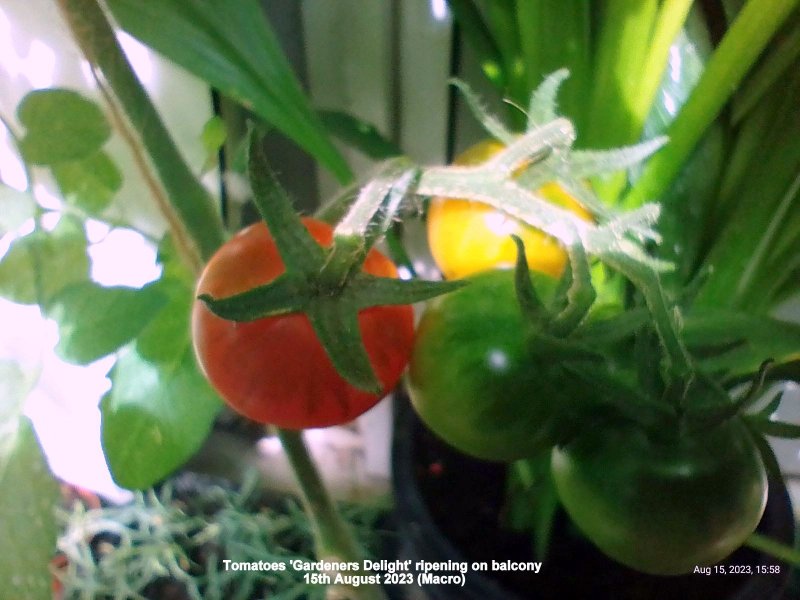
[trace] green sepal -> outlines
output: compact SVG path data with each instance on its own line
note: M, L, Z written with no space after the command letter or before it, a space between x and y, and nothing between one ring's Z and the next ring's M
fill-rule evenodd
M522 312L536 331L544 328L550 317L550 313L537 293L531 280L524 243L520 237L512 235L517 251L514 282L517 300Z
M753 415L745 417L760 433L770 436L788 439L800 439L800 425L771 419Z
M440 295L455 291L470 283L466 280L442 281L412 280L406 280L378 277L364 273L360 273L352 277L344 293L359 310L380 305L402 305L425 301Z
M305 310L311 298L316 295L313 288L307 280L292 274L284 274L269 283L229 297L216 299L208 294L203 294L198 297L215 315L224 319L241 322L251 321L262 318L284 315Z
M317 336L322 344L337 371L349 382L360 389L375 393L381 393L382 387L375 374L366 351L361 335L356 308L337 298L320 297L317 301L310 305L306 312Z
M248 173L252 188L254 203L267 225L284 263L287 272L292 272L308 274L317 273L322 267L326 258L326 254L322 247L316 242L302 223L294 209L290 199L277 180L270 166L259 137L251 131L249 150Z
M765 438L756 422L750 417L747 416L743 418L743 422L756 445L768 476L769 480L777 482L783 482L783 475L779 463L771 446Z

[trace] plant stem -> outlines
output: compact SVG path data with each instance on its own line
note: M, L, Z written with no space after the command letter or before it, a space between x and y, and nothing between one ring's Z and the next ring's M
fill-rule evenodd
M316 541L317 555L318 559L339 562L357 562L361 564L362 556L357 542L336 508L309 453L302 436L302 432L283 429L278 429L277 433L290 463L300 488L305 509L313 524ZM377 600L386 598L379 586L359 586L358 588L348 587L342 598Z
M665 354L667 374L671 384L688 385L693 375L693 368L691 358L680 337L678 321L666 298L657 273L649 267L637 263L624 254L611 252L599 255L604 262L621 273L631 281L642 294L653 319L654 325ZM681 396L676 400L682 400Z
M224 239L221 219L211 198L184 161L156 110L127 60L105 15L97 0L58 0L58 4L75 39L93 69L103 76L103 85L113 93L115 101L121 106L136 134L135 145L146 152L173 209L198 250L201 259L208 259Z
M753 532L747 539L744 544L746 546L796 566L800 566L800 551L790 546L783 544L763 535Z

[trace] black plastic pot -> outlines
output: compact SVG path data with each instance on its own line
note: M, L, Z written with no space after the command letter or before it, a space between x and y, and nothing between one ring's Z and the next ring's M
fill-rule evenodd
M530 536L502 530L498 525L504 490L505 468L503 464L480 461L459 453L435 437L418 419L405 398L399 397L397 403L393 457L393 475L400 558L432 562L515 561L534 561ZM591 598L595 600L716 600L777 600L783 598L789 577L789 565L748 548L741 548L722 564L748 566L753 575L690 575L674 577L657 577L636 572L606 557L577 532L564 513L557 517L550 549L539 574L499 572L487 573L468 571L464 587L441 584L410 588L408 598L438 600L507 600L563 598ZM758 531L785 544L793 543L795 527L793 513L785 485L770 484L768 503ZM759 567L778 566L778 574L756 574Z

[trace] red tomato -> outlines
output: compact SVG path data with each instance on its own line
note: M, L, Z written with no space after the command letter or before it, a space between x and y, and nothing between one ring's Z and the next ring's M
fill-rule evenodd
M251 322L234 322L217 317L200 301L195 301L192 317L193 342L200 366L213 386L234 410L253 420L289 429L324 427L348 422L368 410L396 385L409 359L413 341L413 312L410 306L378 306L359 312L360 331L373 368L383 387L383 394L378 395L357 389L343 379L334 368L305 314L297 314L259 319ZM217 298L227 297L269 282L284 272L284 266L273 239L264 223L260 222L244 229L223 245L209 261L198 281L197 294L209 294ZM391 261L373 249L364 263L363 270L376 276L396 277L397 273ZM328 224L305 217L302 222L317 241L326 247L332 243L333 231Z

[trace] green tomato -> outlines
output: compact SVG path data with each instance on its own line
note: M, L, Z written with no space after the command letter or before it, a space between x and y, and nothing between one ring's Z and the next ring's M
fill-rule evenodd
M562 447L553 448L551 466L558 494L570 518L598 548L612 558L636 570L655 575L674 575L692 572L695 567L719 562L737 549L756 528L766 504L767 480L763 464L753 438L737 418L700 435L682 437L669 442L657 442L649 438L642 429L631 426L592 427Z
M430 304L419 325L409 369L408 386L412 403L420 417L432 431L460 451L483 459L509 461L528 456L547 448L552 442L550 435L555 416L553 407L564 397L563 373L558 363L544 360L530 352L526 339L526 325L515 296L513 271L494 270L472 277L463 289L436 299ZM540 274L533 279L541 287L553 286L554 280Z

